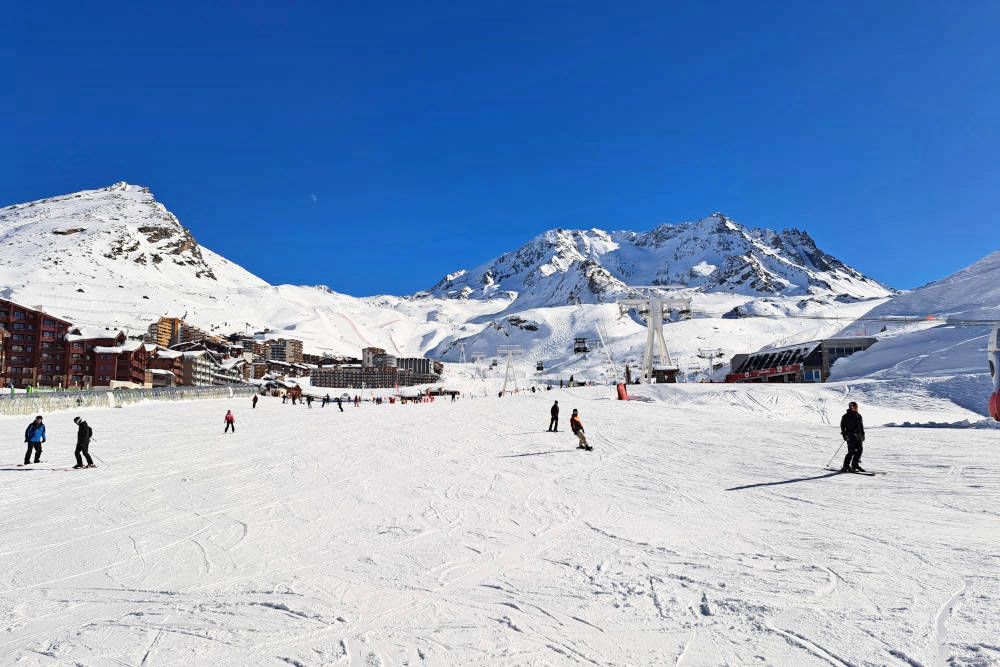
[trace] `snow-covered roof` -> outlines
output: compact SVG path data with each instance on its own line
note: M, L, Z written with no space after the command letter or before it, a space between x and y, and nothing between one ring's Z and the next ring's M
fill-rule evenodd
M163 359L176 359L182 356L184 353L179 351L159 349L156 354L157 357Z
M121 345L112 347L106 346L94 346L94 354L117 354L125 352L133 352L139 349L143 344L137 341L127 341Z
M233 358L221 361L220 367L227 370L245 364L247 360L240 358Z
M121 330L107 330L103 328L91 326L77 326L71 330L78 333L69 333L65 335L65 340L69 342L73 342L90 339L99 339L116 338L123 333Z
M167 375L172 376L175 374L171 371L162 369L148 369L148 372L155 375Z

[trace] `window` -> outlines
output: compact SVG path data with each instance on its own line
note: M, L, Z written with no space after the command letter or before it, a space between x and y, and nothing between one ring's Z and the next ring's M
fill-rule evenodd
M43 331L42 333L42 337L46 339L53 339L55 336L54 332L50 331Z
M27 329L26 325L23 323L17 322L13 324L13 329L16 331L22 331Z
M30 375L32 375L34 369L26 367L21 369L21 374L25 376Z
M51 327L56 327L56 322L53 320L49 319L45 319L44 322L44 326Z
M25 312L21 311L15 311L14 315L14 319L21 320L25 320L26 316Z
M22 334L17 334L13 336L13 341L16 342L22 342L24 341L26 337Z
M82 359L82 357L83 355L79 353L76 353L72 354L72 359L77 360Z
M79 364L74 364L71 366L71 370L76 371L81 371L83 367Z

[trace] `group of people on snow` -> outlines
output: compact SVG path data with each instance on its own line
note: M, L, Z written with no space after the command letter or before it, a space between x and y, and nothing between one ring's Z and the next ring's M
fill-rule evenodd
M27 465L41 463L42 444L46 442L46 430L42 416L38 415L28 426L25 432L25 441L27 448L24 458L23 465ZM74 452L76 463L73 467L75 469L96 467L89 453L89 445L93 435L93 431L86 421L79 416L72 419L78 428L76 448ZM84 457L88 463L83 463Z

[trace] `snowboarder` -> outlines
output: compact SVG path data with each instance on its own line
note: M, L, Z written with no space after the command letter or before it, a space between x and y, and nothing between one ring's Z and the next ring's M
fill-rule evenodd
M228 409L224 419L225 425L224 434L230 431L235 432L235 417L230 410Z
M592 447L588 444L582 424L581 420L579 418L577 409L573 409L570 424L573 434L577 436L579 441L578 449L592 450Z
M85 420L80 417L75 417L73 421L78 425L77 442L74 454L76 461L76 465L72 468L77 469L86 467L91 468L95 467L92 459L89 453L89 445L93 432ZM87 466L83 465L82 457L87 459Z
M550 416L551 414L549 429L548 427L548 432L558 432L558 422L559 410L558 401L555 401L550 410Z
M339 412L343 412L342 402L342 398L343 397L339 396L336 398L336 402L338 406Z
M863 450L863 442L865 438L863 420L858 410L857 402L851 402L846 413L841 420L841 433L848 446L848 452L844 460L842 468L842 472L866 472L860 465L860 460Z
M27 450L24 459L24 465L31 463L31 455L34 450L34 463L39 463L41 458L42 449L41 445L46 441L46 433L42 415L38 415L29 425L25 432L25 442L27 445Z
M258 402L259 398L257 394L254 394L252 401L252 408L255 409Z

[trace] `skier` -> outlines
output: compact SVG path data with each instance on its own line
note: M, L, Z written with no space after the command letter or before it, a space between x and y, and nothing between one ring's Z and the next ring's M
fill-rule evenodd
M313 397L310 395L306 395L306 399L307 407L311 409L312 405Z
M257 394L254 394L253 398L252 399L252 408L255 409L258 402L259 398Z
M235 417L232 413L231 410L227 410L224 420L226 426L225 427L224 433L231 431L235 432Z
M560 389L564 388L564 382L562 378L560 378Z
M559 410L558 401L555 401L551 407L550 412L551 417L548 432L558 432L558 422Z
M568 382L568 386L569 388L573 388L574 386L574 377L575 376L571 375Z
M578 449L592 450L592 447L588 444L582 424L579 418L577 409L574 409L570 421L570 425L573 433L578 437L579 441Z
M330 396L328 393L323 397L322 405L325 409L326 405L331 401Z
M75 469L96 467L89 453L89 445L93 432L85 420L80 417L75 417L73 421L78 425L77 442L74 454L76 459L76 465L72 467ZM81 454L87 461L87 466L83 465Z
M866 472L860 465L860 460L863 450L863 443L865 436L863 420L858 410L857 402L851 402L846 413L841 420L841 433L848 446L848 452L844 460L842 468L842 472Z
M34 452L34 463L40 463L42 449L41 445L46 441L46 433L42 415L38 415L29 425L25 432L25 442L27 445L27 450L24 459L24 465L31 463L31 456L33 450Z
M340 396L336 397L336 402L338 406L339 411L342 412L344 411L342 405L342 398L343 397Z
M282 396L282 403L285 404L287 403L288 397L287 393L283 393Z

